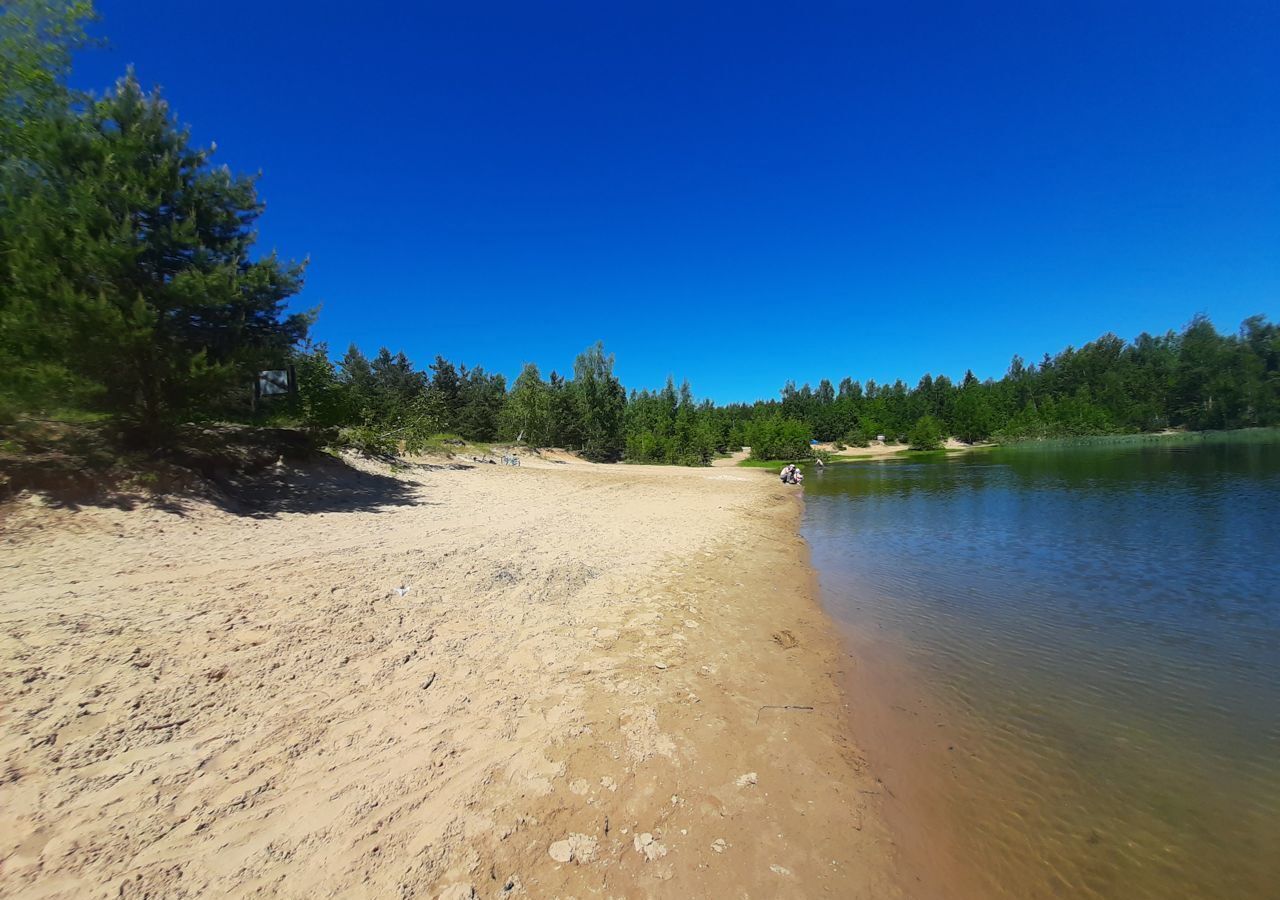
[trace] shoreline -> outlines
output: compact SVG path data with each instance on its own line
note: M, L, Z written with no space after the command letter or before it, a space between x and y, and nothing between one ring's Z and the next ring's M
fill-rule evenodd
M392 478L378 467L280 472L287 499L266 514L236 515L193 500L179 511L21 508L7 520L6 552L17 564L3 591L0 618L5 685L6 727L0 759L16 776L0 788L11 821L0 828L0 859L8 892L42 886L50 896L141 890L487 897L640 891L648 895L898 896L892 847L871 773L854 739L840 679L846 660L798 531L802 498L767 474L719 468L610 467L547 459L520 468L421 469Z
M842 690L862 701L850 715L850 726L859 737L871 768L890 801L882 806L884 822L894 842L897 877L905 896L919 900L930 898L981 898L989 896L990 886L983 881L958 835L959 822L951 806L958 795L958 780L966 777L953 754L959 744L956 711L930 689L926 676L909 663L899 642L844 621L834 620L841 642L858 662L841 677Z

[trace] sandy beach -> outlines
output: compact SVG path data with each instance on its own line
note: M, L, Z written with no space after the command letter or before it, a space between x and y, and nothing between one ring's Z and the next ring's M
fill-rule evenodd
M839 450L835 443L820 443L815 445L815 449L827 452L834 457L845 460L886 459L900 456L909 450L909 445L902 443L888 443L875 440L866 447L845 446ZM941 449L951 452L962 452L991 446L986 443L970 444L962 442L954 438L948 438L943 441Z
M840 680L852 664L817 604L805 546L797 536L800 495L761 470L598 466L550 456L518 467L417 465L396 473L370 462L278 470L243 504L191 499L135 508L52 509L18 500L1 521L4 578L0 585L0 763L0 895L31 897L251 895L409 897L898 897L876 781L852 737Z

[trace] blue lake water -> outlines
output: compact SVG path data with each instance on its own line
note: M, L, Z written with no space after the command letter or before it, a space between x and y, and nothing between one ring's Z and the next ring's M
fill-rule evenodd
M829 612L847 627L861 679L853 696L873 764L894 772L898 787L886 801L904 827L898 841L923 872L917 893L962 897L1280 898L1280 439L1218 439L999 449L944 458L892 460L833 465L806 477L804 528Z

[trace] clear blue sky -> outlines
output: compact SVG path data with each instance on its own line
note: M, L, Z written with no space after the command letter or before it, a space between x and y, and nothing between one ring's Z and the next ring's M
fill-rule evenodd
M236 171L263 171L261 247L313 260L300 306L324 306L316 333L339 353L353 340L370 353L384 343L425 366L435 354L514 375L525 360L565 371L580 348L603 338L627 386L656 386L671 372L718 401L774 396L785 380L918 378L925 372L1001 376L1014 352L1032 359L1112 330L1124 337L1179 327L1201 310L1230 331L1249 313L1280 314L1280 3L941 3L482 3L97 0L111 47L82 57L75 82L100 89L133 62L143 83L162 85L177 114Z

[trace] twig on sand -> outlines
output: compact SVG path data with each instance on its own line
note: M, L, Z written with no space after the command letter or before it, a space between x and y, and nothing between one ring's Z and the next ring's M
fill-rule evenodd
M189 717L181 720L144 726L144 730L150 731L178 727L189 721Z
M815 710L813 706L797 705L765 705L758 708L756 719L756 724L758 724L761 713L767 709L796 710L811 711Z

